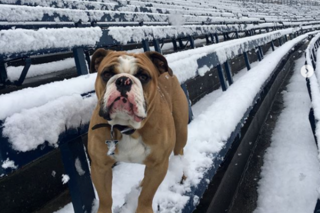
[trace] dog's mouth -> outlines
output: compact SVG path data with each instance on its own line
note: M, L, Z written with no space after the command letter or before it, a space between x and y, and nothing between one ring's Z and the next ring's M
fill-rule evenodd
M136 122L142 122L145 118L145 117L137 115L138 107L134 104L130 102L127 98L123 96L119 96L108 106L106 106L105 110L101 109L99 114L107 120L110 121L117 117L118 118L123 120L127 120L132 119Z

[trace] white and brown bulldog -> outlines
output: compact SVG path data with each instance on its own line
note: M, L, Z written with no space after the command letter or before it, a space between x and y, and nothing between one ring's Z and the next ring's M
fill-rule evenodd
M150 52L138 54L131 54L124 52L117 52L98 49L93 55L90 69L90 73L97 72L95 87L98 103L91 118L88 136L88 150L91 160L91 170L93 182L97 190L100 202L98 213L111 213L112 201L112 166L119 161L137 163L146 165L143 181L141 183L141 193L138 199L137 213L152 213L152 201L156 191L166 175L170 155L173 151L175 155L183 155L183 149L187 140L188 106L186 97L176 77L168 66L166 59L160 54L156 52Z

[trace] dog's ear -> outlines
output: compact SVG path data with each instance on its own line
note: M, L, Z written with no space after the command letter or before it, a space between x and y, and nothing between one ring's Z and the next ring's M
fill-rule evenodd
M158 70L159 71L159 75L164 74L162 73L168 72L170 76L173 76L173 72L172 71L168 65L168 63L165 57L159 53L154 51L150 51L145 53L150 59Z
M108 50L102 49L104 48L100 48L96 50L92 56L90 66L90 73L94 73L97 72L99 66L103 58L108 54Z

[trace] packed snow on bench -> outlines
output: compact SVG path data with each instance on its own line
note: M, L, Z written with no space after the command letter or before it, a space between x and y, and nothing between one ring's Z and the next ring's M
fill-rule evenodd
M67 58L67 59L46 63L45 64L31 65L25 78L29 78L47 74L57 72L75 67L75 62L73 58ZM20 66L14 67L15 66L11 66L7 68L7 74L10 81L14 81L18 80L21 74L24 67Z
M259 28L259 25L254 25L250 24L246 25L240 24L238 25L219 25L199 26L195 25L173 26L154 26L132 27L112 27L108 28L108 34L112 36L114 39L122 44L126 44L129 42L140 42L147 39L147 40L170 38L174 37L178 37L178 35L188 36L188 35L192 36L194 35L205 34L220 32L239 31L254 29ZM264 37L269 37L279 32L283 32L282 36L287 33L291 33L293 29L289 28L287 29L268 33L261 36ZM256 36L251 37L246 38L251 39Z
M320 141L320 122L319 124L320 118L320 80L319 82L320 76L320 52L319 49L316 53L317 60L316 63L316 69L314 75L313 75L309 78L310 82L312 101L312 105L314 112L315 119L317 120L316 126L316 130L315 134L317 138L318 141ZM306 56L307 64L311 66L312 66L311 58L312 52L312 50L316 41L320 38L320 33L313 38L308 47L306 50ZM320 158L320 148L319 150L319 160Z
M89 92L94 90L94 84L96 77L96 73L90 74L73 78L71 79L55 82L50 83L33 88L27 88L17 91L6 94L0 95L0 102L5 104L0 105L0 120L4 119L11 116L16 113L20 113L23 111L33 108L39 107L49 102L64 96L78 95Z
M284 35L291 33L295 29L289 28L291 29L281 30L265 34L248 37L224 42L199 48L171 54L166 57L171 67L175 74L181 82L185 81L196 76L197 72L202 75L209 71L211 67L199 67L198 60L210 54L216 54L220 64L223 64L226 60L231 58L237 55L249 50L248 46L252 42L261 45L265 44Z
M38 30L16 29L4 30L0 31L0 55L8 55L16 53L30 52L35 51L39 51L43 49L48 49L67 48L71 50L72 47L81 46L90 46L94 47L102 35L102 30L98 27L91 27L87 28L70 28L52 29L48 29L42 28Z

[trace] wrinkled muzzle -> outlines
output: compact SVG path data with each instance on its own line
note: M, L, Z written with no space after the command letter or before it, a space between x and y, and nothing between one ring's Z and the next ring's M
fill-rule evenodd
M141 122L145 119L147 115L146 102L143 93L143 88L141 82L137 78L132 75L128 74L117 74L110 79L107 83L105 93L101 101L101 105L99 115L103 117L108 120L109 124L114 125L122 125L131 126L136 129L137 129L141 126Z

